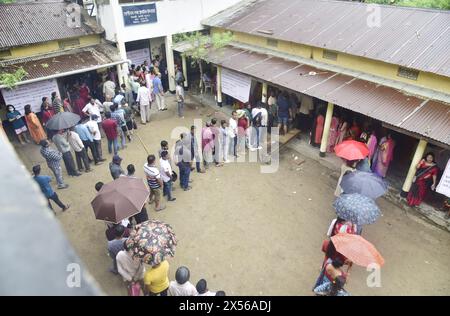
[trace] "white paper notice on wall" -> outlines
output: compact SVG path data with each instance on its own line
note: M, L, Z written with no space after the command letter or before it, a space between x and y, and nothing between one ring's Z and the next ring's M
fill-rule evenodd
M436 193L437 192L444 195L448 197L450 197L450 160L448 160L445 170L439 183L436 189Z
M222 70L222 74L221 78L222 82L222 92L244 103L249 101L249 97L251 85L251 77L223 68Z
M31 106L31 110L36 113L41 111L42 98L45 97L51 98L51 93L55 91L60 95L59 90L56 79L50 79L28 84L20 85L11 90L7 89L1 89L2 94L6 104L12 104L23 116L25 105L30 104Z
M137 66L139 66L144 63L146 59L148 63L150 66L150 49L148 48L142 48L144 49L140 49L126 52L127 56L128 59L131 60L131 63Z

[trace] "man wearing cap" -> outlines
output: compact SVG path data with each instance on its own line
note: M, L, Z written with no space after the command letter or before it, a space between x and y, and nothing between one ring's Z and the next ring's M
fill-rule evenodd
M47 140L41 140L40 142L41 148L40 153L45 159L49 168L54 174L58 184L58 189L63 189L68 187L68 185L64 183L62 175L62 169L60 163L62 156L60 152L49 147L49 144Z
M122 175L125 175L125 173L121 167L120 165L122 160L122 158L117 155L114 155L112 161L109 165L110 172L112 177L114 180L118 178Z

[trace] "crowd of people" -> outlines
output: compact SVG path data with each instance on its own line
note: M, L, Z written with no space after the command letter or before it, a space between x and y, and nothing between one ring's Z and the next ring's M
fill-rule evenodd
M109 168L113 180L122 177L135 177L135 165L128 164L125 172L122 167L122 159L119 154L133 138L137 128L136 115L140 116L142 126L150 122L150 108L155 103L159 112L167 110L158 59L148 65L130 66L128 85L117 86L117 75L111 70L102 85L101 96L93 93L88 85L83 83L75 88L75 102L70 102L69 98L61 100L55 91L50 98L43 96L40 117L31 111L30 105L25 106L25 123L12 105L7 106L8 111L7 118L12 124L20 142L24 144L30 141L26 135L28 129L32 139L41 146L40 152L55 177L58 190L67 188L62 175L61 161L63 162L68 175L76 177L92 171L91 164L99 165L106 161L102 151L102 141L106 138L108 151L112 158ZM277 126L284 135L293 127L310 134L310 143L314 146L320 145L325 121L323 111L318 111L317 117L313 115L314 106L312 98L308 96L301 97L271 88L266 104L260 101L242 104L235 109L228 120L210 119L199 132L192 125L189 133L181 133L171 153L167 140L161 140L158 153L148 155L143 167L150 193L149 204L154 205L155 211L163 211L166 207L161 198L166 198L168 202L175 202L174 183L178 180L183 191L192 190L191 172L205 173L212 165L219 167L244 154L246 150L255 151L262 149L271 128ZM169 265L167 261L148 269L141 263L135 260L124 242L133 226L147 221L149 217L145 205L140 213L117 224L108 224L106 230L109 254L113 260L112 273L121 275L129 290L132 282L138 282L146 295L224 295L223 291L209 292L206 280L200 279L195 286L189 282L189 269L182 267L177 269L175 281L168 282ZM359 161L346 161L342 168L341 178L345 173L357 170L373 172L384 178L392 158L395 142L389 133L378 141L380 134L376 129L367 124L361 128L355 119L350 125L345 115L335 112L332 117L327 150L333 152L335 146L346 140L351 139L366 143L370 152L366 159ZM351 263L337 253L330 242L324 249L326 256L321 274L314 289L315 293L322 295L347 295L344 286ZM419 164L413 187L408 196L409 205L420 205L428 190L436 187L437 166L434 162L434 155L430 152ZM48 200L49 206L52 210L51 200L64 211L71 207L61 201L51 185L51 177L41 174L41 167L37 164L33 169L33 176ZM47 122L56 114L65 111L80 114L81 122L69 129L56 131L47 128ZM328 237L341 232L360 234L360 228L350 222L338 218L330 225ZM177 109L179 117L183 117L184 100L183 77L181 70L177 65L175 73ZM339 196L342 192L338 181L335 195ZM94 186L97 192L101 190L103 183L99 182ZM51 147L49 139L56 146L56 150ZM344 272L345 264L349 268ZM173 170L178 167L178 174Z

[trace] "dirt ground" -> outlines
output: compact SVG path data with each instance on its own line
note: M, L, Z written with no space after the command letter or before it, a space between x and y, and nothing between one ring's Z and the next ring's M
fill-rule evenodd
M278 173L262 174L258 163L232 163L220 168L211 167L206 174L192 173L192 190L184 193L177 184L174 195L178 200L169 203L164 211L157 213L149 207L149 217L160 219L172 225L179 240L175 257L170 260L170 279L174 279L175 269L182 264L191 269L191 282L195 284L199 278L205 278L211 290L223 290L229 295L311 295L311 289L318 275L323 256L320 249L330 222L334 217L332 205L336 181L330 177L331 172L318 163L290 150L282 150ZM363 236L374 244L387 261L381 271L381 287L371 288L365 285L369 272L359 267L353 267L346 289L353 295L450 295L450 253L448 249L450 234L406 213L386 200L378 199L383 215L375 224L364 227ZM127 295L121 278L110 273L111 260L107 254L104 222L95 220L90 202L95 196L94 184L98 181L111 182L108 164L111 158L103 141L105 157L109 161L93 167L94 171L77 178L64 177L70 188L58 192L62 201L72 204L70 210L64 213L57 211L57 217L74 247L90 272L107 295ZM195 118L209 119L213 110L190 104L184 119L176 118L174 100L169 98L169 111L154 114L151 123L145 126L139 125L138 133L151 152L157 153L160 141L165 138L172 146L176 140L170 138L171 130L177 126L190 126ZM132 163L136 166L138 176L144 177L143 167L147 154L136 138L119 154L123 159L122 166ZM27 168L38 162L44 164L37 145L16 148ZM299 168L293 156L306 160ZM42 174L51 174L45 166Z

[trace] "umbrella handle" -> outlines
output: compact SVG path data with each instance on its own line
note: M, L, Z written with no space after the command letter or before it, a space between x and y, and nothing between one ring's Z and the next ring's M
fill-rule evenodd
M149 156L150 153L144 142L142 140L138 133L139 132L135 132L135 134L138 138L140 142Z

